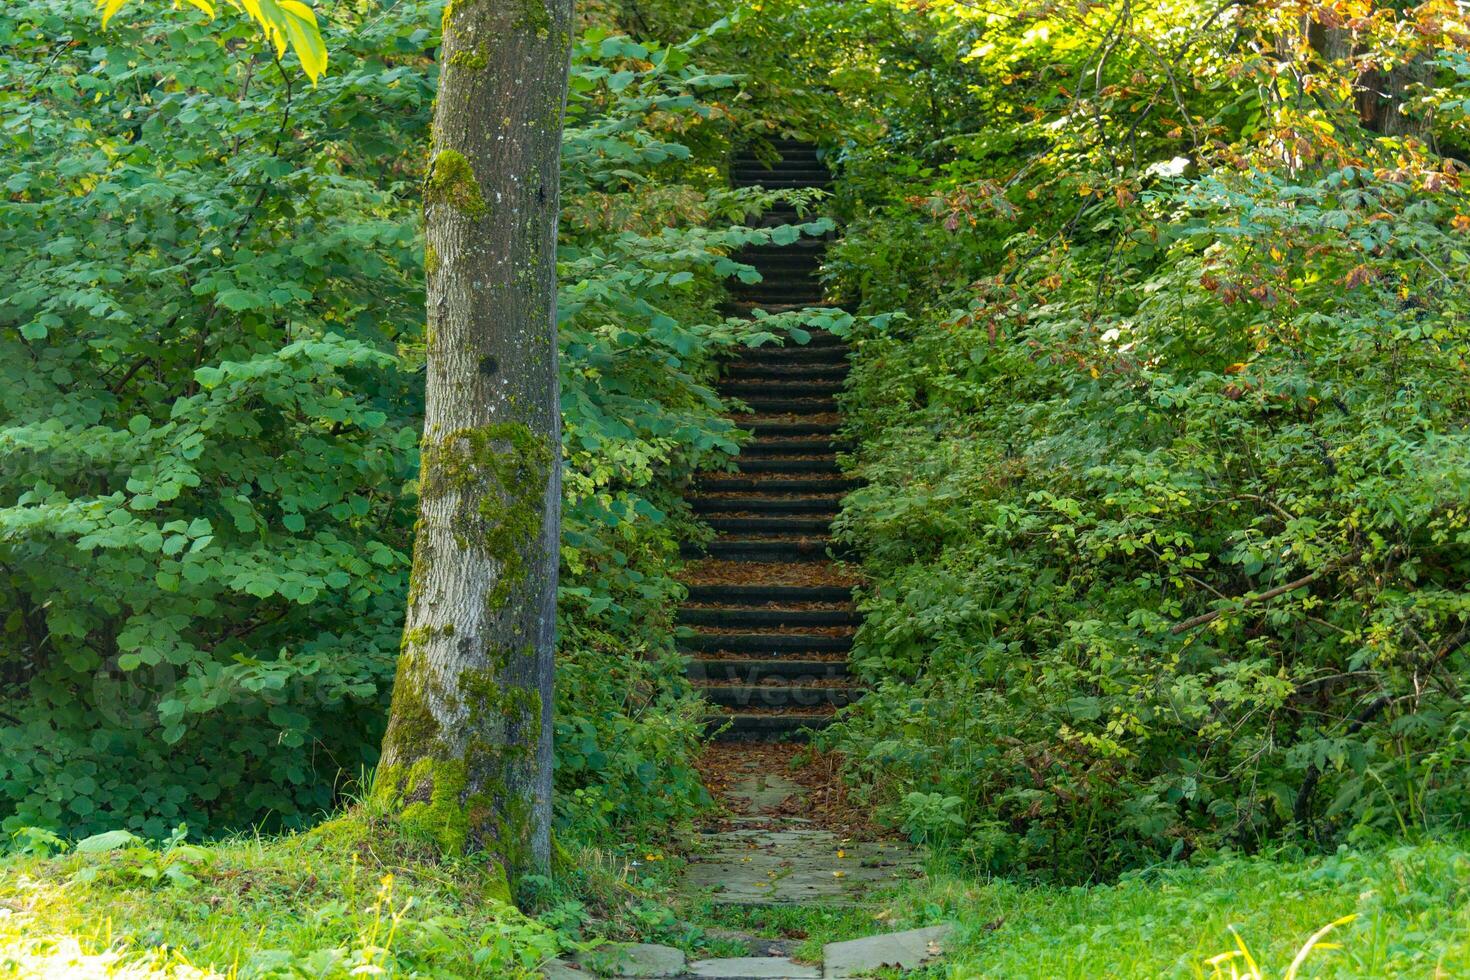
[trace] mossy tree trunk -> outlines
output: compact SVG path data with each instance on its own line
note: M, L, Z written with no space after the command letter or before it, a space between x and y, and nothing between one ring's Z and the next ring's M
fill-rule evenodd
M560 508L560 430L555 310L559 153L569 63L573 0L456 0L445 13L441 76L425 184L428 354L419 513L404 638L374 795L411 834L435 842L449 853L484 851L509 877L548 865L550 848L552 682Z

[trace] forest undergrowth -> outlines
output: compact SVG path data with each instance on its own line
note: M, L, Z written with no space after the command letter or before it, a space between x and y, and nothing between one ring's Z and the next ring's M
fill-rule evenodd
M1062 883L1104 879L1125 870L1286 844L1306 851L1461 827L1468 803L1465 678L1470 667L1470 399L1470 329L1462 286L1470 272L1470 205L1464 186L1470 66L1463 10L1431 2L1403 10L1348 4L1042 4L1007 12L938 4L834 10L826 31L832 91L866 122L842 139L838 211L844 230L826 269L837 295L896 316L881 330L857 329L855 371L843 406L859 448L850 465L868 484L848 497L838 537L861 556L867 583L853 663L873 688L822 741L847 755L852 776L887 820L994 873L1024 868Z
M556 739L558 869L526 885L522 912L482 893L474 861L445 861L375 822L370 807L306 830L366 794L398 648L412 530L424 351L420 187L442 4L342 3L324 18L332 69L313 87L255 46L251 25L139 7L102 30L92 0L25 0L0 10L0 142L10 163L0 215L0 592L0 819L11 849L0 874L0 963L18 975L533 975L548 957L614 939L646 938L717 956L728 925L808 943L953 919L958 943L932 976L1183 976L1284 975L1310 935L1338 922L1306 961L1319 977L1467 973L1470 607L1470 254L1470 27L1454 2L1043 3L998 7L945 0L588 3L573 62L559 255L566 479ZM844 405L860 478L837 526L864 582L853 663L869 690L818 743L844 762L845 804L933 849L929 878L862 912L727 910L667 898L681 858L670 834L710 803L695 764L702 716L673 647L679 544L706 535L681 501L692 473L727 465L742 439L713 390L720 356L744 344L799 342L814 325L843 329L857 354ZM833 233L825 276L850 315L727 318L724 283L754 274L731 258L746 244ZM749 228L773 195L725 189L722 164L733 145L785 134L819 141L839 170L836 191L796 227Z

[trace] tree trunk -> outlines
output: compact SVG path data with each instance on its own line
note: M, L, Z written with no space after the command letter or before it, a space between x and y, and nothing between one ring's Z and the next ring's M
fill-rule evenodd
M441 73L425 189L428 352L425 430L421 446L420 507L404 636L374 798L398 817L405 832L454 853L483 850L511 879L548 864L552 761L551 718L560 506L560 430L555 309L559 155L569 63L573 0L456 0L444 15Z
M1373 70L1363 74L1357 90L1357 105L1360 118L1367 129L1385 136L1427 138L1429 134L1429 119L1422 113L1404 111L1417 88L1431 81L1434 71L1426 58L1419 57L1386 70Z
M1370 69L1354 79L1354 107L1361 122L1366 129L1384 136L1428 138L1431 121L1423 114L1404 111L1415 89L1433 79L1433 69L1426 58L1421 56L1395 65L1387 70ZM1328 65L1344 66L1363 51L1354 45L1351 33L1344 28L1326 26L1317 21L1309 24L1309 42Z

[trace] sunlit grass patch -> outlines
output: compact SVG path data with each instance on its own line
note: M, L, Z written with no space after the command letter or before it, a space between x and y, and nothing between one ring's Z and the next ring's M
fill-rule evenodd
M19 980L36 980L71 977L105 977L114 980L201 980L223 976L216 972L193 967L168 951L158 950L131 953L105 946L98 952L88 952L89 946L76 937L38 938L23 938L12 936L4 923L0 921L0 975Z
M427 971L456 976L530 977L567 943L556 932L493 897L493 877L471 862L444 862L397 837L388 826L352 815L332 821L311 832L277 838L244 837L204 847L180 844L153 846L120 837L109 846L48 857L10 857L0 867L0 974L26 976L178 977L397 974Z
M1470 848L1457 841L1368 851L1347 851L1325 858L1286 861L1267 858L1229 858L1201 868L1173 868L1136 875L1113 884L1065 888L938 876L894 905L898 921L922 924L949 919L959 924L953 956L932 976L1086 978L1103 976L1220 978L1470 976Z

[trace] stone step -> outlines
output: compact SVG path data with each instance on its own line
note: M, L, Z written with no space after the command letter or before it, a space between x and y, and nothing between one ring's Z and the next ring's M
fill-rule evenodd
M758 285L776 283L788 286L800 286L808 288L821 288L821 283L817 276L816 264L820 258L817 254L804 257L777 255L755 256L745 264L753 266L760 275L760 279L744 285Z
M816 633L786 633L699 633L678 639L678 647L684 650L703 652L718 651L736 653L758 653L762 655L776 655L790 653L842 652L852 649L852 635L831 635Z
M830 456L821 459L742 457L739 461L739 471L743 473L840 473L835 457Z
M843 477L819 476L808 478L762 478L736 474L702 478L698 484L700 489L710 492L726 492L753 491L765 494L785 492L814 494L843 492L861 486L861 480Z
M810 142L784 141L779 145L771 143L767 146L753 146L736 149L731 155L732 165L752 165L767 166L766 161L772 160L772 150L777 160L777 167L791 166L795 161L803 165L809 165L825 155L818 145Z
M732 284L735 288L776 283L788 286L801 286L809 289L824 290L825 286L819 278L821 256L804 257L773 255L741 260L758 271L761 278L755 283L746 284L738 282Z
M823 973L822 968L799 963L787 957L744 956L740 957L714 958L692 961L687 964L688 977L698 980L821 980Z
M778 166L791 164L810 165L819 161L823 156L822 151L816 145L790 143L780 147L772 146L778 156ZM768 155L764 158L751 150L739 150L731 155L731 167L767 166Z
M820 161L811 157L804 160L787 158L772 167L758 161L734 161L728 173L732 179L738 181L749 181L757 183L767 179L831 181L833 177L832 171Z
M774 303L743 301L737 300L726 304L722 304L720 310L727 316L741 318L755 319L756 310L769 315L805 310L812 307L825 308L821 303Z
M789 301L817 302L825 295L823 285L806 276L793 276L774 274L769 277L763 275L761 280L753 283L737 284L736 289L740 296L752 300L756 299L774 301L779 301L788 296L796 298Z
M771 684L721 684L699 685L699 693L707 700L717 705L736 710L747 708L809 708L821 705L843 706L857 699L859 692L854 688L825 685L805 685L793 681Z
M803 269L796 265L796 260L788 261L780 257L774 257L773 261L767 262L758 260L750 263L761 276L760 280L750 283L732 282L734 289L757 289L775 284L785 288L801 288L807 290L824 291L825 287L818 277L816 268Z
M847 340L825 330L810 331L808 340L804 343L799 343L792 341L783 346L772 345L746 349L747 352L778 350L788 352L794 349L809 350L839 348L845 351L847 347Z
M824 711L793 711L776 713L740 712L716 713L706 716L705 722L706 730L712 732L728 724L729 728L720 734L720 739L726 741L748 741L778 739L805 741L804 729L821 729L831 724L834 716L833 710Z
M751 263L762 278L754 282L735 284L737 288L757 292L773 287L789 290L796 290L822 292L823 286L811 271L773 263L762 270L761 263Z
M779 246L753 246L738 252L734 257L736 261L755 266L765 272L762 267L811 274L818 270L823 259L822 250L815 248L792 251Z
M842 586L741 585L695 585L687 587L688 600L692 602L737 602L743 605L753 605L771 603L822 602L849 602L852 597L850 588Z
M823 250L813 248L800 251L792 251L769 245L751 247L734 256L738 261L754 267L762 273L762 281L778 278L788 282L817 283L821 263L825 257Z
M747 176L802 174L821 174L830 179L833 172L814 149L793 149L781 155L779 160L762 159L754 155L736 155L731 158L728 171L731 178L737 180Z
M827 454L852 449L850 441L829 439L773 439L767 438L749 443L741 448L741 457L757 457L782 456L796 454Z
M709 625L730 628L745 626L768 628L783 628L805 626L856 626L861 621L859 616L853 609L792 609L773 605L764 607L681 607L678 611L677 622L691 625Z
M857 939L824 944L823 949L823 977L829 980L868 976L880 970L906 973L919 970L936 957L942 956L953 938L954 926L947 923L936 926L869 936Z
M800 365L840 366L847 367L849 350L846 346L822 345L814 347L793 344L782 347L749 348L741 354L741 362L748 364L773 364L793 366Z
M832 172L815 149L789 151L778 160L773 162L769 158L763 159L753 154L736 154L730 159L728 174L758 174L781 173L791 170L804 171L820 171L830 176Z
M840 423L798 421L773 421L751 420L743 423L740 427L753 433L757 439L803 436L836 435L840 429Z
M816 497L812 498L796 497L696 497L690 499L691 508L697 513L706 514L741 512L754 512L762 514L780 515L784 514L825 515L824 526L838 511L841 505L836 499Z
M740 398L754 412L781 414L829 414L837 411L835 399L830 397L820 398L791 398L751 395Z
M844 660L814 660L795 658L762 659L706 658L693 657L688 664L685 672L690 678L750 684L769 677L815 680L838 680L848 677L850 672Z
M826 364L820 363L806 364L800 363L787 365L775 360L749 362L745 361L730 362L726 369L726 377L733 380L805 381L826 381L841 382L848 376L850 369L848 363Z
M826 239L818 237L805 236L783 244L772 243L757 245L750 245L743 247L750 252L758 252L763 255L771 256L776 255L819 255L824 252L827 244Z
M825 539L717 539L703 548L692 545L681 546L680 553L685 557L694 558L704 556L724 560L764 562L815 562L829 560L828 543Z
M820 145L809 140L792 137L767 137L760 140L779 153L808 150L815 152L820 150Z
M831 517L807 518L795 518L788 516L770 517L710 517L705 520L712 530L723 533L789 534L795 536L825 535L830 531Z
M797 189L816 189L827 190L831 188L834 182L830 172L824 176L800 174L789 178L770 173L741 176L732 175L731 184L735 187L758 187L768 190Z
M756 308L766 309L769 313L772 307L779 306L801 308L825 306L825 295L820 289L751 286L743 288L737 293L737 301L752 304Z
M818 379L796 378L776 381L760 381L726 380L719 383L719 390L723 395L740 397L755 396L793 398L828 398L843 390L843 382Z
M730 160L728 174L733 180L764 175L805 174L811 173L824 175L830 179L832 172L815 148L792 148L775 160L768 157L764 159L754 154L734 154Z

